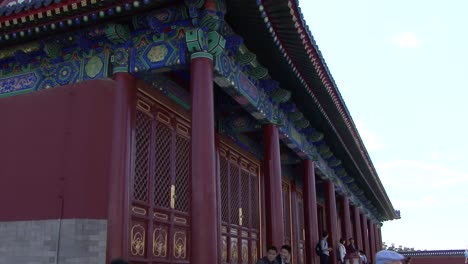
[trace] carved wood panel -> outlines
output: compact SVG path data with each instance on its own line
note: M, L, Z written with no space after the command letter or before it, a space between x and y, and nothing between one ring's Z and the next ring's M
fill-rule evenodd
M152 99L140 94L138 100L138 105L135 128L134 159L134 171L132 180L131 217L129 230L130 234L130 246L129 253L131 263L146 262L177 263L189 263L190 219L189 213L190 203L190 123L180 115Z
M259 257L260 239L259 186L259 163L246 157L240 152L223 142L219 142L218 149L220 159L219 164L219 169L221 200L221 215L222 225L221 230L222 234L221 257L222 263L241 263L243 264L256 263Z
M303 264L306 263L305 254L305 229L304 222L305 224L304 213L304 208L303 197L302 192L296 189L295 191L296 193L296 207L297 227L298 231L297 232L298 248L297 253L298 251L298 256L299 264Z
M283 213L284 235L284 244L293 246L292 245L292 223L291 219L292 214L291 209L291 186L288 182L284 181L282 183L283 206Z

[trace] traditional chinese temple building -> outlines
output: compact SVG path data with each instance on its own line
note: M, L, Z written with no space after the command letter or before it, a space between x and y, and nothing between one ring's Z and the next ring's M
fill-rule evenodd
M109 259L124 258L133 263L255 263L269 245L291 244L293 251L293 261L297 263L318 263L315 247L322 229L330 232L330 245L336 249L340 237L355 237L359 248L365 250L370 259L381 246L381 222L399 218L399 212L394 210L342 98L295 0L185 0L149 0L139 1L117 0L0 0L0 263L108 263Z

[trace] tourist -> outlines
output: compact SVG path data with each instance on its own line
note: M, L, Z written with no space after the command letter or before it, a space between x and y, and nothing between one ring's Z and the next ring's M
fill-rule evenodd
M407 257L409 258L406 258L405 264L411 264L412 257L411 259L411 257Z
M401 264L405 257L398 253L394 251L388 250L382 250L378 252L375 257L375 264Z
M339 262L342 264L344 264L344 258L346 255L346 249L345 245L346 241L345 239L341 238L339 242L338 250L339 254Z
M355 245L354 240L353 238L349 238L349 243L347 247L346 246L346 250L347 254L353 254L357 252L358 251Z
M277 256L277 260L278 264L291 264L291 247L288 245L283 245L280 250L280 254Z
M360 257L361 257L361 260L363 264L367 264L367 257L364 251L361 250L358 252Z
M327 240L329 235L327 231L324 231L322 235L322 238L320 242L321 253L320 256L320 264L327 264L329 263L330 251L332 251L332 248L329 247L328 244Z
M279 264L276 259L278 252L277 248L275 246L271 246L267 248L267 255L258 261L257 264Z
M115 259L111 261L111 264L128 264L128 262L122 259Z

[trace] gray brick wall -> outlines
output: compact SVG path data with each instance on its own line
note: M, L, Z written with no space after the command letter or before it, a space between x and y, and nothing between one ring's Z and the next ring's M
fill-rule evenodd
M45 220L37 221L0 222L0 264L52 264L56 263L57 242L59 222L58 220ZM58 264L75 264L79 263L94 264L105 264L107 227L107 220L74 219L62 220L59 249Z

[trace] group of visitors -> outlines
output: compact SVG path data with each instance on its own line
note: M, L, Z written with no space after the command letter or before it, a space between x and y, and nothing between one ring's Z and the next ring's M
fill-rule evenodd
M277 249L275 246L271 246L267 248L267 252L266 256L260 259L257 263L258 264L290 264L292 263L291 258L291 247L288 245L283 245L281 248L279 254Z
M340 264L344 264L347 256L352 258L360 257L362 264L370 264L366 255L364 251L358 249L355 243L353 238L349 238L347 242L343 237L342 239L340 239L336 256ZM375 256L375 264L411 264L411 258L407 258L396 252L388 250L380 250ZM333 256L334 249L328 245L328 239L329 235L327 231L324 231L320 240L316 247L316 251L320 258L320 264L328 264L331 256Z
M287 245L283 245L279 251L274 245L267 248L266 256L260 259L256 264L292 264L291 253L291 246ZM365 253L357 248L353 238L349 238L347 242L343 237L339 242L337 256L339 263L344 264L345 262L345 256L358 256L361 258L362 264L370 264ZM405 257L396 252L388 250L380 250L375 257L375 264L402 264L405 260L404 264L411 264L411 258L404 259ZM320 257L320 264L328 264L329 262L330 255L333 251L333 248L329 247L327 240L329 236L328 232L324 231L320 240L316 247L316 252ZM129 264L126 261L119 259L111 261L111 264ZM468 248L464 255L468 258Z
M367 257L364 251L358 250L356 246L353 238L349 238L347 242L344 238L341 238L339 242L338 248L337 255L336 255L340 264L345 264L345 256L359 256L361 259L363 264L367 264ZM327 239L329 235L327 231L324 231L320 241L316 248L317 253L320 257L320 264L329 264L330 253L333 252L333 248L329 247Z

